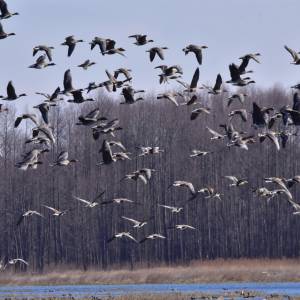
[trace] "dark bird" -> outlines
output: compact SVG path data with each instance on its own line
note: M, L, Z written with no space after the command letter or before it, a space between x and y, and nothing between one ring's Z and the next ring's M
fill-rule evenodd
M186 56L189 52L193 52L194 53L199 64L200 65L202 65L202 49L207 49L208 47L204 45L205 46L199 46L192 44L191 44L184 48L183 49L183 50Z
M15 100L21 97L28 96L24 93L17 95L15 91L15 89L13 85L12 81L9 81L8 85L7 86L7 97L4 97L4 99L1 95L2 100L6 100L11 101Z
M52 50L55 48L51 46L40 45L33 47L33 56L34 56L40 51L44 51L47 56L50 62L51 60L52 62Z
M156 55L162 60L164 60L164 50L166 50L169 48L167 47L154 47L148 50L145 51L148 52L149 52L150 61L152 62L154 59Z
M65 42L64 42L60 45L68 46L68 56L69 58L72 54L75 48L76 44L80 42L85 42L81 39L77 40L72 34L71 36L69 36L65 38Z
M133 35L130 35L129 38L135 38L135 40L136 40L134 44L138 46L140 46L144 45L148 43L155 42L151 39L147 39L147 35L141 34L137 34Z
M13 16L18 15L20 14L17 12L15 12L11 13L8 9L7 4L4 0L0 0L0 8L1 12L0 19L7 19Z

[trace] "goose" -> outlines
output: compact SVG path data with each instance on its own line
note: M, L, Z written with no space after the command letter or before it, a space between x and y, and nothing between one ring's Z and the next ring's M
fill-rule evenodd
M45 135L51 142L53 144L55 144L55 136L54 136L52 127L51 127L46 124L42 124L32 129L32 131L33 137L37 137L39 133L41 133Z
M124 68L120 68L114 71L114 78L117 79L120 74L123 74L124 75L126 79L130 81L132 78L131 73L129 73L133 71L130 69Z
M136 147L142 151L142 153L138 155L141 156L146 156L152 154L158 154L164 152L164 150L160 149L161 148L157 146L153 147L149 147L139 146L141 147Z
M157 171L154 169L147 168L143 168L141 169L140 169L134 172L135 173L140 174L144 176L145 176L146 179L149 180L151 179L153 173Z
M226 135L223 135L208 127L206 127L206 128L212 136L210 139L213 140L220 139L224 139L225 136L226 138Z
M259 107L256 102L253 102L253 105L252 120L254 128L263 127L267 126L267 125L269 121L269 116L270 112L274 110L273 108L268 108L262 107L264 108Z
M91 91L96 89L99 88L99 84L98 86L95 82L90 82L88 86L88 87L85 88L86 91L87 89L87 93L90 93Z
M285 45L284 47L291 55L293 59L293 63L292 61L291 64L299 65L300 63L299 52L298 53L287 46Z
M81 115L78 117L79 121L76 125L80 125L89 126L96 124L97 124L98 121L107 121L107 118L105 117L99 117L100 112L101 111L97 108L85 115Z
M69 36L65 38L65 42L64 42L60 45L67 46L68 46L68 56L69 58L72 54L75 48L76 44L80 42L85 42L81 39L77 40L72 34L71 36Z
M116 119L104 124L99 124L92 127L93 132L93 136L96 141L99 137L100 133L113 135L112 136L114 137L115 135L115 131L118 131L123 129L122 127L118 126L119 121L120 120ZM99 129L100 127L100 131Z
M259 187L261 188L257 188L252 191L257 194L260 197L266 197L268 201L276 195L271 191L264 187Z
M151 39L147 39L147 35L141 34L133 34L135 35L130 35L129 38L135 38L136 42L134 42L135 45L140 46L144 45L148 43L155 42Z
M75 90L72 83L72 77L70 69L67 69L64 74L63 84L64 86L64 91L60 92L63 94L69 95L71 92Z
M52 146L51 145L51 143L50 139L49 139L45 136L36 136L38 137L31 138L26 140L25 143L26 144L30 143L37 144L44 144L48 147Z
M1 95L2 100L6 100L11 101L19 99L17 98L28 96L24 93L17 95L15 91L15 89L13 85L13 82L11 81L10 80L7 86L7 97L4 97L4 99Z
M93 201L94 202L86 200L78 197L77 196L73 196L73 198L85 204L84 208L85 207L89 207L92 208L98 206L96 205L100 205L98 204L100 203Z
M46 57L46 55L42 55L37 58L36 63L33 64L28 67L29 68L42 69L50 66L54 66L56 65L55 63L51 63L47 62Z
M86 102L95 101L94 99L90 98L84 98L82 94L83 90L84 89L77 89L79 90L74 90L70 92L72 94L73 98L74 99L68 99L67 102L71 103L80 104Z
M114 234L111 238L107 240L107 243L109 243L115 240L116 239L122 239L126 238L131 240L137 243L139 242L129 233L131 232L121 232L119 233Z
M228 99L227 106L228 107L234 102L239 101L242 105L245 101L246 96L247 98L247 94L243 93L236 93L238 94L234 94L227 98Z
M248 118L248 114L246 110L247 109L235 109L237 110L232 110L228 115L229 119L230 117L230 121L231 121L233 117L237 115L238 117L239 115L242 120L242 121L247 122Z
M267 138L273 143L278 151L280 150L280 146L279 141L277 135L277 133L272 131L270 131L266 133L259 133L258 135L260 143L261 143Z
M292 200L290 199L288 199L289 203L291 204L294 209L293 215L299 215L300 213L300 205Z
M48 115L50 107L50 106L49 102L44 102L38 105L32 107L35 108L39 110L41 114L43 121L47 124L49 124L49 120Z
M285 179L280 177L267 177L263 179L265 181L263 182L269 183L273 183L279 186L279 187L287 190L287 185L286 187Z
M114 198L114 199L101 202L100 204L102 205L113 204L119 204L130 203L134 203L134 201L130 199L124 198Z
M103 161L99 164L110 164L116 161L116 160L113 156L109 142L107 140L103 140L101 151L102 153L102 157Z
M96 45L98 45L102 55L104 55L104 53L106 50L110 50L114 48L116 43L114 40L105 38L95 37L90 44L91 46L91 50L93 50Z
M132 223L134 228L141 228L148 224L147 220L145 221L140 221L130 218L123 216L122 215L122 219L126 220Z
M227 144L227 147L236 146L242 149L246 150L250 149L248 148L248 144L252 144L255 143L255 140L253 135L249 135L251 136L244 137L238 136L232 140Z
M90 67L96 64L96 62L92 62L88 59L86 60L81 64L76 67L79 67L83 68L85 70L86 70Z
M53 93L51 95L49 94L38 92L36 92L36 94L44 96L47 99L43 102L47 103L52 106L56 106L58 102L64 100L64 98L60 97L59 99L59 94L61 93L60 88L61 87L57 87Z
M66 166L72 163L75 163L79 161L76 159L68 159L68 157L69 155L67 151L63 151L61 152L60 152L58 156L56 161L54 163L50 164L51 168L53 166Z
M17 222L17 226L19 226L22 222L24 219L25 218L35 215L41 217L45 217L42 214L34 210L29 210L25 212L20 216L20 217Z
M200 188L199 193L203 193L205 194L205 198L219 198L217 199L221 200L221 195L223 194L218 193L213 189L215 188L209 187L205 187L201 189Z
M53 214L51 215L59 217L64 215L68 212L66 211L62 211L49 206L43 205L45 207L53 212Z
M8 9L7 4L4 0L0 0L0 8L1 12L0 19L7 19L13 16L18 15L20 14L17 12L15 12L11 13Z
M22 120L26 119L30 119L36 126L38 123L37 116L34 114L24 114L16 118L14 125L14 128L17 128L22 121Z
M222 87L222 78L220 74L218 74L216 80L214 87L210 87L206 85L203 85L203 87L207 89L209 94L217 95L221 93L222 91L225 92L226 92L226 90L222 90L221 85Z
M38 165L43 163L40 161L39 160L39 156L44 153L50 151L47 149L34 149L25 154L22 161L17 163L16 162L16 167L17 167L22 170L26 171L29 168L36 169Z
M228 179L233 183L229 184L229 188L230 187L234 186L237 187L244 185L249 183L248 182L246 179L238 179L237 177L233 176L223 176Z
M126 174L125 177L122 178L121 181L124 179L128 179L136 181L140 180L145 184L149 183L148 182L147 179L144 175L137 172L134 172L130 174Z
M235 86L242 87L252 84L257 83L253 80L249 80L251 79L248 77L243 79L242 79L239 81L232 84Z
M173 65L169 67L166 65L160 65L154 68L157 69L161 69L162 73L158 75L160 79L159 82L160 84L164 83L168 83L168 79L176 79L180 78L183 73L181 66L177 65Z
M187 230L196 230L196 228L190 225L182 224L178 224L173 227L169 227L168 229L177 229L182 231Z
M119 141L108 141L109 146L112 147L112 146L116 146L123 150L124 151L126 151L126 149L124 145ZM102 151L102 148L100 148L99 153L103 152Z
M40 51L45 52L45 53L47 56L50 62L52 61L52 50L55 48L51 46L42 45L38 45L33 48L33 56L34 56Z
M179 105L175 97L179 95L178 93L174 92L164 92L166 93L158 94L157 97L158 101L160 99L165 99L169 101L174 104L174 105L178 107Z
M298 175L297 175L293 177L285 180L287 187L290 188L296 184L296 183L300 183L300 176Z
M198 99L196 95L193 95L193 96L188 99L187 100L184 96L185 102L179 104L181 105L185 105L190 106L195 104L199 104L201 103L197 102L197 98Z
M122 90L122 94L124 97L125 101L120 103L121 104L133 104L137 102L138 101L144 100L144 98L142 97L134 98L135 94L138 93L144 92L144 90L135 90L130 86L126 87L125 86Z
M0 21L0 39L4 39L10 36L13 36L17 34L14 33L7 33L5 32L1 23Z
M113 158L117 161L119 160L123 161L127 159L127 160L131 160L131 159L128 155L132 154L129 152L116 152L113 154Z
M196 191L192 183L190 182L178 180L176 181L174 181L169 187L169 188L173 186L174 187L181 187L188 188L189 191L192 196L194 196L199 192L197 191Z
M214 153L212 152L203 151L197 150L192 150L192 154L190 154L191 159L193 157L198 157L205 156L211 153Z
M176 214L181 212L183 209L183 207L176 207L164 205L159 204L158 206L162 207L171 211L172 214Z
M203 113L208 114L210 114L210 108L200 107L201 108L194 109L191 113L190 120L195 120L199 115Z
M8 264L13 265L17 264L18 263L22 263L28 266L29 264L28 262L21 258L16 258L14 259L9 259Z
M290 87L293 89L300 90L300 84L296 84L296 85Z
M197 86L199 79L200 75L200 71L197 67L193 75L192 79L191 84L186 84L188 83L183 82L180 80L175 80L179 83L183 86L184 86L186 90L184 91L187 92L192 93L197 91Z
M202 49L207 49L208 47L204 45L203 46L193 45L195 44L191 44L182 49L186 56L189 52L193 52L194 53L199 64L200 65L202 65Z
M231 80L226 81L226 83L231 83L235 86L245 86L255 82L253 79L252 81L250 77L240 78L241 72L238 67L234 64L230 64L229 67L230 72Z
M142 239L139 243L141 244L148 240L164 239L166 239L166 237L160 234L151 234Z
M167 47L154 47L148 50L145 51L150 53L149 54L150 62L154 62L153 61L155 57L156 56L157 56L162 60L164 60L164 50L166 50L169 48Z
M124 53L122 53L126 51L125 49L120 47L121 48L115 48L108 50L104 51L104 55L107 54L107 55L111 55L118 54L124 57L126 57Z
M250 53L245 55L244 55L240 57L239 58L239 59L244 60L249 60L251 59L258 63L260 63L260 62L257 57L261 56L261 54L259 53Z

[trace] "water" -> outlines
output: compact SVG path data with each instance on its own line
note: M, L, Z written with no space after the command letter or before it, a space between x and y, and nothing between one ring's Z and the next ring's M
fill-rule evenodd
M51 286L0 286L0 300L9 297L23 298L52 297L63 297L72 296L76 298L92 296L102 297L106 296L110 296L151 293L174 293L178 292L183 293L200 293L223 294L226 292L245 291L254 291L266 294L273 294L295 296L300 296L300 283L288 283L282 282L278 283L229 283L207 284L147 284L125 285L73 285Z

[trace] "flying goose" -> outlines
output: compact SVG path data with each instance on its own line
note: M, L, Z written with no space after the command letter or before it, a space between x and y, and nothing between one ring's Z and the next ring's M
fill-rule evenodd
M110 164L116 161L116 160L113 156L111 148L109 142L107 140L103 140L101 151L102 153L102 157L103 161L99 164Z
M226 135L223 135L208 127L206 127L206 128L212 136L210 139L212 140L219 139L224 139L225 136L226 138Z
M28 68L42 69L50 66L54 66L57 64L50 62L52 63L47 62L46 55L42 55L38 57L35 63L29 66Z
M279 186L279 187L287 190L287 185L286 187L285 179L280 177L268 177L264 178L264 180L266 183L273 183Z
M101 123L94 126L92 126L93 134L94 139L97 140L99 137L100 133L106 134L110 134L113 136L115 136L114 132L117 131L122 130L123 128L119 126L116 126L119 124L119 120L117 119L115 119L107 123Z
M142 151L142 153L138 155L140 156L144 156L152 154L158 154L164 152L164 150L160 149L161 148L157 146L153 147L147 146L149 147L139 146L141 147L136 147Z
M51 215L59 217L64 215L68 212L66 211L62 211L49 206L43 205L45 207L53 212L53 214Z
M61 87L57 87L53 93L51 95L49 94L38 92L36 92L36 94L44 96L47 99L43 102L45 102L52 106L56 106L58 104L56 103L65 99L61 97L59 99L59 94L61 93L60 88Z
M127 51L123 48L119 47L120 48L115 48L104 51L104 55L107 54L109 55L118 54L124 57L126 57L124 53L123 52Z
M111 238L107 240L107 243L109 243L115 240L116 239L122 239L126 238L131 240L137 243L139 242L129 233L131 232L121 232L119 233L114 234Z
M36 215L40 217L45 217L42 214L36 211L32 210L27 210L29 211L24 212L20 217L17 222L17 226L19 226L22 222L24 218L29 217L35 215Z
M22 161L15 164L20 169L25 171L29 168L36 169L38 165L43 163L39 161L39 158L40 154L47 152L49 152L49 150L47 149L34 149L25 154Z
M160 234L152 234L147 236L139 242L140 244L143 243L148 240L164 239L166 238L166 237Z
M128 155L132 154L129 152L116 152L114 153L113 154L113 158L117 160L116 161L120 160L122 161L128 159L126 160L131 160L131 159Z
M255 128L260 127L266 127L269 121L269 116L270 112L274 110L273 108L268 108L262 107L264 108L259 107L257 103L255 102L253 102L253 106L252 119L253 125Z
M178 65L173 65L169 67L166 65L160 65L154 68L157 69L161 69L162 73L158 75L160 79L159 82L160 84L164 83L168 83L168 79L176 79L180 78L183 73L183 72L182 68Z
M130 218L123 216L122 215L122 219L127 220L132 223L133 223L133 227L136 228L141 228L145 226L145 225L149 223L146 221L140 221Z
M246 59L250 60L251 59L258 63L260 63L260 62L257 57L261 56L261 54L259 53L250 53L248 54L247 54L243 56L239 57L239 59L244 60L248 60Z
M208 47L204 45L205 46L199 46L192 44L189 45L182 49L186 56L189 52L193 52L194 53L199 64L200 65L202 65L202 49L207 49Z
M33 137L37 137L39 134L40 133L44 134L51 142L53 144L55 144L55 136L54 136L52 127L51 127L46 124L41 124L43 125L39 125L39 126L32 129L32 133Z
M198 150L192 150L192 154L190 154L190 157L199 157L204 156L208 154L213 153L214 152L210 152Z
M247 109L235 109L237 110L232 110L228 115L229 119L230 117L230 122L234 116L240 116L241 119L245 122L247 122L248 118L248 114L246 110Z
M254 83L256 82L249 77L243 78L240 77L241 73L238 67L234 64L230 64L229 67L230 72L231 80L226 81L226 83L231 83L236 86L240 86L240 87L248 85L252 83Z
M101 53L103 55L106 50L110 50L114 48L116 43L114 40L107 38L95 37L90 44L91 46L91 50L93 50L96 45L98 45Z
M49 124L49 120L48 115L50 107L50 106L49 102L44 102L38 105L32 107L38 109L39 109L40 112L43 120L46 124Z
M89 126L96 124L97 124L98 121L105 121L108 119L105 117L99 117L100 111L97 107L96 109L94 109L87 114L85 115L81 115L78 117L79 121L76 125L80 125Z
M184 86L186 90L184 91L187 92L192 93L197 91L197 86L199 79L200 75L200 71L197 67L193 75L192 80L190 84L184 82L180 80L175 80L179 83L183 86Z
M227 106L228 108L233 102L238 101L242 104L245 102L245 97L247 97L247 94L243 93L239 93L231 95L228 99L227 97L228 101Z
M84 69L85 70L86 70L90 67L96 64L95 62L91 62L88 58L88 60L86 60L81 64L76 67L80 67Z
M64 74L63 84L64 86L64 91L60 92L63 94L69 95L71 92L75 90L72 84L72 77L70 69L67 69Z
M144 92L144 90L135 90L130 86L126 87L125 86L122 90L122 95L124 96L125 100L126 101L119 103L122 104L133 104L137 102L137 101L144 100L144 98L142 97L135 98L135 94L138 93Z
M114 198L114 199L101 202L100 204L102 205L113 204L119 204L130 203L134 203L134 201L130 199L124 198Z
M145 51L148 52L149 52L150 61L151 63L154 59L156 55L162 60L164 60L164 50L166 50L169 48L167 47L154 47L148 50Z
M120 74L123 74L124 75L126 79L130 81L132 78L131 74L129 73L133 71L130 69L124 68L120 68L114 71L114 75L113 75L116 80Z
M16 100L21 97L28 96L24 93L17 95L15 91L15 89L13 85L12 81L9 81L8 85L7 86L7 97L5 97L1 96L2 100L6 100L11 101Z
M291 55L293 59L293 63L292 61L291 64L299 65L300 63L299 52L298 53L287 46L285 45L284 47Z
M69 36L65 38L65 42L64 42L60 45L67 46L68 46L68 56L69 58L72 54L75 48L76 44L76 43L83 42L85 42L81 39L77 40L72 34L71 36Z
M13 36L17 34L14 33L7 33L5 32L1 23L0 21L0 39L4 39L10 36Z
M135 38L136 42L134 42L135 45L140 46L144 45L148 43L155 42L151 39L147 39L147 35L141 34L133 34L135 35L130 35L129 38Z
M17 258L13 259L9 259L8 264L14 265L18 263L22 263L28 266L29 264L28 262L21 258Z
M205 194L205 198L219 198L217 199L221 200L221 194L216 192L214 189L215 188L209 187L205 187L201 189L200 188L199 193L203 193Z
M286 182L287 187L290 188L296 184L296 183L300 183L300 176L298 175L297 175L293 177L285 180Z
M214 87L206 86L208 85L203 85L203 87L207 89L209 94L217 95L221 93L222 91L225 92L226 92L226 90L222 90L221 85L222 87L222 78L220 74L218 74L216 80Z
M231 140L227 145L227 147L235 146L245 150L248 150L248 144L252 144L255 143L254 136L252 135L245 137L238 136Z
M124 175L126 176L122 178L121 181L125 179L130 179L135 181L140 180L145 184L147 184L147 179L144 175L139 173L135 171L135 172L128 174Z
M176 99L176 96L180 95L179 94L175 92L164 92L166 93L159 94L157 95L157 99L165 99L169 101L175 105L175 106L179 106L179 105Z
M238 179L237 177L233 176L223 176L228 179L233 183L229 184L229 187L235 186L238 187L246 184L249 182L245 179Z
M40 51L44 51L47 56L50 62L51 60L52 62L52 50L55 48L51 46L42 45L38 45L33 48L33 56L34 56Z
M169 227L168 229L177 229L182 231L190 229L188 230L196 230L196 228L192 226L184 224L178 224L173 227Z
M83 90L84 89L77 89L79 90L74 90L70 92L72 94L73 98L74 99L68 99L67 102L72 103L79 104L89 101L95 101L94 99L90 98L84 98L82 94Z
M17 12L11 13L8 9L7 4L4 0L0 0L0 8L1 12L0 19L7 19L13 16L18 15L20 14Z
M201 108L194 109L191 113L190 120L195 120L199 115L203 113L208 114L210 114L210 108L200 107Z
M261 143L267 138L275 145L277 150L279 151L280 150L280 146L278 138L276 132L270 131L266 132L268 133L260 133L258 134L259 138L259 140Z
M17 128L22 121L22 120L26 119L30 119L35 125L39 125L38 124L37 116L34 114L24 114L16 118L14 125L15 128Z
M61 152L60 152L57 158L57 160L53 163L49 165L52 166L66 166L72 163L75 163L79 161L76 159L69 159L68 156L69 156L67 151L63 151Z
M73 198L85 204L84 208L85 207L89 207L92 208L97 206L98 204L99 206L99 203L94 201L90 201L80 198L76 196L73 196Z
M173 186L174 187L183 187L188 188L189 192L194 196L199 192L197 191L196 191L192 183L186 181L176 180L178 181L174 181L169 187L169 188Z
M184 96L183 98L185 99L185 102L179 104L181 105L185 105L190 106L195 104L199 104L201 103L197 102L197 98L198 99L196 95L191 96L193 97L188 98Z
M164 205L159 204L158 206L162 207L171 211L172 215L174 213L180 213L183 209L183 207L176 207Z
M110 147L114 146L118 147L124 151L126 151L126 149L124 145L119 141L108 141L108 143ZM101 148L100 147L99 153L101 153L103 149Z

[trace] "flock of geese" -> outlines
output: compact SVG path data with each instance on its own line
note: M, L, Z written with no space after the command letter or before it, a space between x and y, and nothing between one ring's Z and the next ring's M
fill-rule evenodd
M132 85L132 69L120 68L111 73L106 69L107 80L99 83L92 82L85 88L74 88L72 81L71 69L65 70L62 90L59 86L51 94L36 92L44 98L42 103L33 107L37 112L22 114L16 118L15 125L16 129L25 119L33 123L32 136L24 142L33 145L33 149L25 154L15 166L21 170L37 169L42 162L41 157L51 150L51 146L56 142L53 128L49 122L49 116L52 108L58 105L68 97L67 102L74 104L82 104L95 101L89 94L93 90L103 88L110 92L115 92L121 89L121 95L125 100L119 104L126 105L132 105L144 100L143 94L144 90L134 89ZM253 110L250 114L243 106L247 99L247 94L240 91L227 97L227 104L228 108L234 103L242 107L231 111L228 115L228 123L220 127L220 131L207 127L211 142L215 140L223 141L226 147L239 147L242 152L258 141L262 143L268 140L278 151L286 146L289 138L297 133L290 130L294 126L300 125L300 95L295 91L292 105L287 105L278 109L271 107L262 107L257 103L253 102ZM197 66L190 82L183 81L183 69L178 65L167 66L163 64L154 67L160 71L158 75L160 84L165 84L172 80L177 82L182 87L181 92L165 92L157 95L157 100L166 101L177 107L184 105L191 107L190 116L191 123L202 115L211 113L211 108L202 105L198 98L200 88L213 96L228 92L223 88L223 79L219 73L213 86L199 85L200 67L203 62L203 53L209 47L191 44L182 49L185 55L194 54ZM115 136L117 132L123 130L118 119L110 120L100 114L100 110L96 108L85 115L79 115L76 125L86 127L95 141L101 137ZM269 200L278 195L283 194L294 210L294 214L300 214L300 205L295 202L290 190L295 184L300 183L300 175L292 178L272 177L263 179L266 184L273 183L277 188L257 187L253 189L256 194ZM247 75L254 72L247 69L250 62L260 63L260 53L250 53L239 57L240 64L231 63L229 67L230 79L225 82L237 87L244 87L256 82ZM111 165L124 160L130 159L130 154L121 142L104 137L100 151L103 160L98 165ZM204 198L222 200L222 195L216 188L209 186L197 188L190 182L177 180L170 184L169 188L182 188L187 190L190 196L187 201L194 201L202 194ZM100 55L120 55L125 57L125 49L116 45L116 41L109 38L96 37L89 43L91 50L98 49ZM28 68L43 69L55 65L53 58L54 46L38 45L33 48L33 56L39 55L35 62ZM94 199L84 199L74 195L73 198L87 208L94 209L98 206L109 205L124 205L135 202L126 198L117 198L100 202L103 192ZM152 240L168 238L160 233L151 233L138 241L131 232L125 231L116 233L106 241L110 243L118 239L127 240L141 244ZM155 169L143 168L123 176L122 180L131 180L147 184L155 174ZM49 167L65 167L78 162L77 158L70 158L68 151L62 151ZM250 115L252 119L252 126L259 133L250 135L235 129L233 120L237 118L247 123ZM150 63L159 60L163 61L168 48L164 46L156 46L145 51L149 54ZM3 101L14 101L22 97L27 97L26 93L17 93L12 81L8 81L6 95L0 96ZM165 151L156 145L150 146L138 146L140 152L138 156L159 155ZM67 56L71 56L76 50L76 44L85 42L72 36L66 37L62 45L67 47ZM141 47L155 42L143 34L135 34L128 37L134 40L134 45ZM0 0L1 20L6 25L8 19L19 14L10 12L4 0ZM230 187L237 188L250 183L246 179L231 175L226 177ZM122 219L136 229L146 226L151 219L139 220L122 215ZM33 216L43 218L43 214L35 210L28 210L23 213L15 224L20 227L24 220ZM4 270L10 265L20 263L29 265L23 258L1 260L0 270ZM55 217L61 217L69 213L70 211L43 205ZM189 224L174 224L167 229L184 231L197 229ZM172 214L178 214L183 212L183 207L176 207L159 204L161 208L167 210ZM195 148L189 156L195 158L209 155L213 153ZM292 57L292 64L300 64L299 53L286 46L285 47ZM0 22L0 39L5 39L15 35L15 33L6 33ZM95 62L87 60L77 66L86 70L93 66ZM5 113L8 109L1 103L0 112ZM300 84L291 87L300 91ZM275 130L275 123L281 130Z

